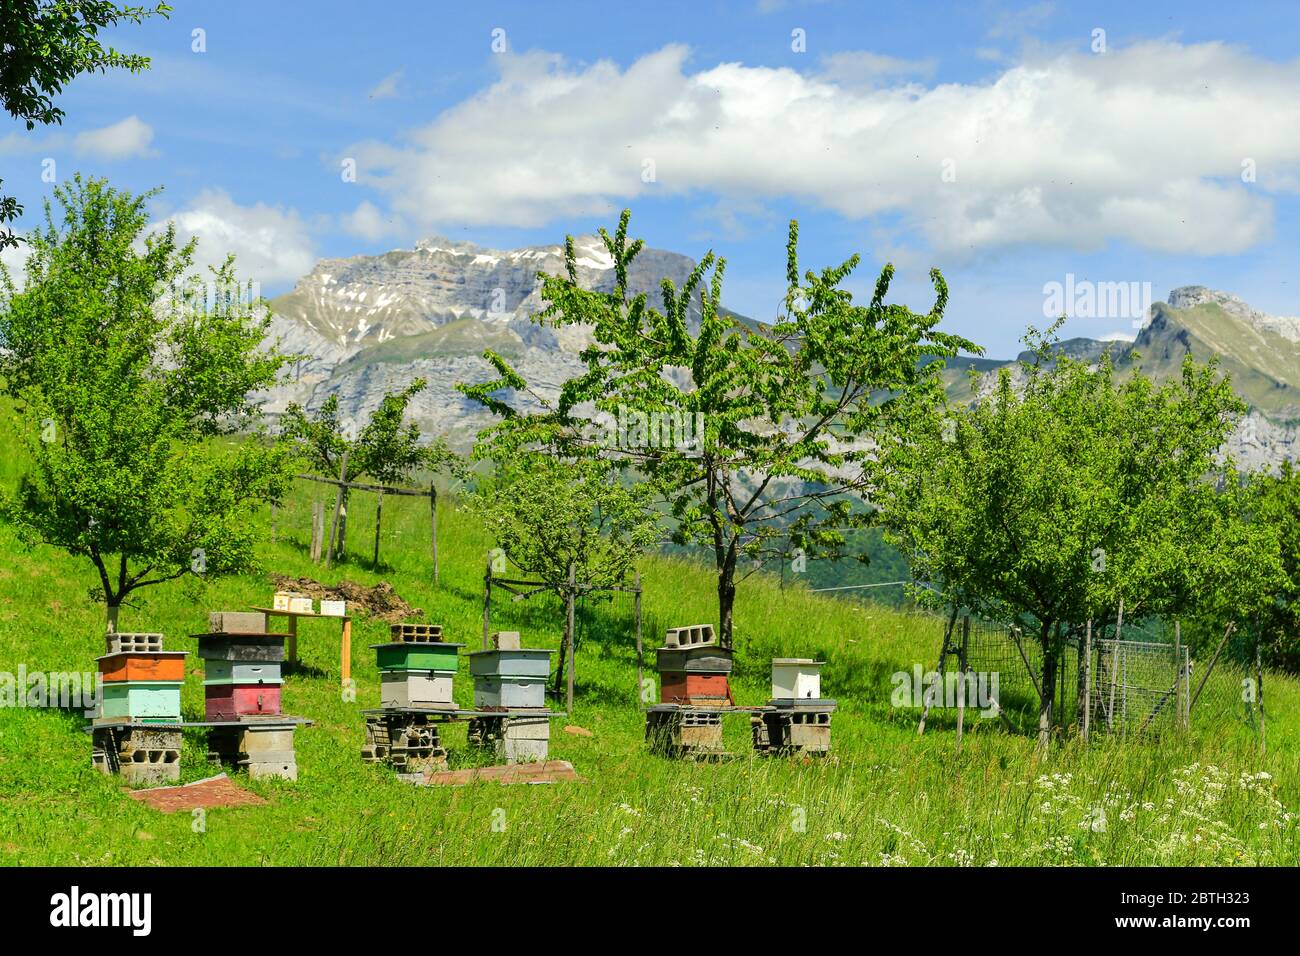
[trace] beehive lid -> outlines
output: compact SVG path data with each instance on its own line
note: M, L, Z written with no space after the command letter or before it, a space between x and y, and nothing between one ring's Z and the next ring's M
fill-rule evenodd
M777 665L794 666L794 665L805 666L809 665L821 667L825 662L812 659L798 658L777 658L772 660L773 665Z
M397 641L368 645L372 649L378 649L388 647L396 647L409 648L417 650L427 650L435 648L461 648L467 646L463 643L456 643L439 641L421 642Z
M121 651L103 655L94 659L97 661L102 661L120 657L172 658L188 656L190 652L186 651Z

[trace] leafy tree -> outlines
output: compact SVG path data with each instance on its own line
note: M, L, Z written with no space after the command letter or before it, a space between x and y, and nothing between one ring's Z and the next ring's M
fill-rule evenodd
M0 266L0 371L32 462L16 496L4 501L6 511L28 537L89 558L97 570L109 628L115 631L120 605L135 590L192 574L239 572L253 565L253 508L278 498L287 485L286 455L258 440L224 443L219 437L251 425L259 412L246 396L272 384L285 359L260 349L271 319L262 302L253 302L236 280L232 258L211 274L216 295L197 295L192 264L195 241L178 245L174 227L151 228L145 206L154 193L134 195L79 176L54 191L59 214L46 202L44 228L32 232L22 293Z
M901 428L939 397L941 361L974 344L937 330L948 295L941 275L931 271L937 301L925 315L886 303L893 267L882 269L869 305L857 305L842 285L860 261L856 255L839 266L799 276L796 223L791 222L787 252L788 288L782 313L770 327L743 324L720 307L725 262L708 253L679 290L669 279L662 282L663 312L649 306L645 295L628 296L628 270L643 244L626 240L630 213L624 211L615 235L599 231L614 264L615 288L609 293L586 290L578 284L573 239L567 239L565 275L540 275L545 306L537 321L591 327L594 342L580 354L587 371L564 384L557 404L530 413L517 412L498 392L527 386L499 355L485 353L501 375L496 381L458 388L502 416L497 435L510 434L518 447L544 440L629 463L666 507L671 539L678 544L701 544L712 550L716 569L721 641L731 643L737 583L762 563L798 546L808 557L839 554L847 532L872 520L857 496L869 486L873 463L871 443L880 432Z
M1287 460L1276 474L1265 473L1255 476L1252 487L1258 523L1275 529L1279 537L1279 552L1283 575L1273 600L1266 603L1261 612L1260 622L1266 642L1265 649L1268 664L1295 674L1300 672L1300 467Z
M330 395L313 415L294 402L281 417L281 436L293 444L312 467L326 477L351 482L367 476L382 484L393 484L407 479L421 467L461 474L460 460L440 438L430 445L421 444L421 432L415 423L403 423L411 399L427 387L426 379L416 379L402 391L385 395L367 423L358 430L353 423L340 422L337 395ZM336 546L338 556L344 556L349 488L342 487L343 504ZM342 468L346 453L346 472Z
M907 433L894 433L881 450L882 479L875 491L890 541L903 551L920 586L933 589L940 601L995 619L1010 620L1037 637L1044 651L1039 722L1040 746L1048 744L1058 669L1066 639L1088 620L1103 620L1124 600L1127 612L1176 614L1215 600L1238 604L1259 599L1272 572L1268 531L1243 517L1234 473L1220 468L1215 455L1244 407L1214 367L1185 362L1181 379L1158 387L1138 369L1121 384L1106 355L1095 367L1052 353L1052 328L1042 337L1032 329L1026 340L1034 354L1013 373L1002 369L993 392L966 408L939 407Z
M31 130L37 125L61 124L65 114L53 99L70 80L82 74L122 68L134 74L148 68L151 60L144 56L124 54L102 44L98 38L99 31L124 22L137 24L154 15L168 16L171 7L161 3L154 7L120 6L106 0L6 0L0 7L0 102L8 113ZM18 238L3 224L16 220L24 211L15 198L0 195L0 250L18 244Z

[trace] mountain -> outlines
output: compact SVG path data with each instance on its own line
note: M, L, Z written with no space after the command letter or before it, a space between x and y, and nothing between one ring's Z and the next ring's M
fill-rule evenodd
M478 382L496 373L481 356L486 348L504 355L538 393L550 396L583 367L577 355L591 340L585 327L543 328L530 318L543 308L538 273L561 274L564 248L558 244L501 251L439 237L419 241L413 249L322 261L288 293L272 301L272 334L283 350L301 357L292 367L291 380L268 394L266 408L274 416L293 400L310 408L337 394L343 419L365 420L387 392L400 390L415 377L426 377L430 387L411 402L410 415L427 434L444 436L459 450L468 450L477 431L494 418L454 390L456 382ZM1300 456L1300 319L1260 313L1233 295L1199 286L1173 289L1166 302L1156 302L1134 343L1076 338L1059 342L1058 350L1091 363L1109 350L1121 370L1137 364L1159 379L1178 374L1185 354L1203 361L1215 356L1251 409L1225 449L1245 467L1257 467ZM668 277L680 286L695 266L693 259L668 251L643 248L628 273L632 294L644 292L657 304L661 279ZM968 400L991 387L998 370L1017 361L966 357L949 363L945 376L953 400ZM599 237L588 235L574 240L579 282L598 291L611 291L615 283L613 263ZM980 373L974 390L967 370Z
M411 417L428 433L445 435L454 447L467 450L477 432L494 418L454 390L456 382L479 382L496 373L481 356L489 348L505 356L534 389L548 395L583 368L577 355L591 340L584 327L544 328L529 318L543 308L538 271L561 275L564 265L562 245L537 246L503 252L435 236L418 242L413 250L394 250L381 255L323 260L287 294L272 301L272 335L285 351L302 357L291 368L291 381L268 394L266 411L277 415L293 400L312 409L335 393L344 419L366 419L387 392L403 388L412 378L425 377L430 385L409 407ZM627 275L632 294L647 292L657 304L663 277L682 285L697 263L676 253L647 248L639 252ZM616 283L612 260L598 235L574 240L579 282L596 291L612 291Z
M1166 302L1153 303L1147 320L1133 342L1073 338L1057 343L1057 350L1077 360L1093 362L1109 351L1120 374L1137 366L1159 381L1181 374L1182 361L1190 353L1199 363L1217 357L1221 369L1250 408L1224 449L1246 469L1273 466L1286 459L1300 459L1300 318L1269 315L1253 309L1238 297L1201 286L1174 288ZM991 389L999 369L1032 358L1023 352L1015 361L963 358L950 364L945 373L949 398L964 402ZM971 367L979 374L973 389L969 374Z

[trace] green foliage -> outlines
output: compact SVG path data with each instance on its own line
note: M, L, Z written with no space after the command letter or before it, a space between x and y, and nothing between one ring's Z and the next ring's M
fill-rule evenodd
M149 58L120 52L99 42L98 31L124 22L138 24L150 16L168 16L171 8L160 2L156 7L120 6L108 0L7 0L0 8L0 47L4 47L0 65L0 103L12 117L24 122L28 131L39 125L62 124L65 112L53 102L66 83L79 75L119 68L136 74L150 66ZM13 197L0 196L0 224L14 221L23 210ZM0 249L19 244L11 230L0 225Z
M460 389L502 417L490 438L499 447L563 446L571 456L595 455L630 465L663 504L673 542L705 545L714 552L719 600L720 637L729 642L737 581L763 561L800 547L808 557L837 555L844 548L846 531L865 526L872 518L857 496L869 487L873 463L869 442L885 431L908 428L912 419L941 395L941 360L975 345L937 330L948 297L939 272L931 272L937 299L928 314L885 303L894 270L884 267L869 305L856 305L842 285L859 262L857 255L839 266L799 276L796 223L789 230L785 309L772 326L750 327L737 322L720 307L725 261L706 254L680 290L668 279L662 283L662 312L649 305L644 294L629 298L626 275L643 242L626 239L630 214L625 211L614 236L599 231L614 265L616 284L610 293L583 289L578 282L572 237L567 240L565 275L540 275L545 306L537 321L591 326L595 342L581 353L587 371L564 384L558 405L524 413L496 392L526 392L527 385L499 355L486 355L500 373L498 380ZM657 416L678 434L697 432L698 441L655 441L655 427L642 428L638 416Z
M359 429L340 422L337 394L330 395L315 414L310 414L296 403L290 405L281 418L280 435L292 443L311 467L328 477L340 478L343 455L347 453L347 471L341 478L346 481L368 476L381 483L394 483L408 479L418 468L459 471L459 460L440 438L430 445L422 445L420 430L414 422L403 425L406 410L411 399L428 386L423 378L415 380L401 392L386 394L366 424Z
M609 464L593 459L564 461L543 453L521 453L498 462L493 475L483 480L467 502L514 565L546 582L556 594L564 594L571 565L577 581L597 586L623 586L633 571L636 558L655 543L658 536L642 486L625 487Z
M122 600L135 589L193 573L208 575L240 571L252 564L255 540L248 517L257 504L277 498L285 489L287 457L280 449L258 441L221 442L218 437L249 426L258 411L246 396L272 384L284 360L260 347L269 325L269 313L243 295L230 260L210 272L217 296L196 296L192 266L194 242L179 245L173 227L151 229L145 206L152 193L137 196L79 176L55 191L59 216L47 202L44 228L31 234L25 289L20 293L0 266L0 340L8 350L0 366L31 464L17 492L4 500L5 510L29 537L89 557L96 567L111 623Z
M1300 673L1300 468L1288 460L1276 474L1262 474L1255 476L1252 489L1256 496L1254 503L1259 523L1274 528L1279 537L1283 579L1273 600L1262 609L1259 623L1266 642L1264 646L1266 663L1294 674Z
M883 479L876 494L891 541L903 551L919 584L933 588L939 602L965 607L994 620L1013 620L1038 637L1050 662L1059 656L1065 635L1116 614L1122 599L1127 615L1207 613L1239 614L1258 605L1277 583L1277 543L1272 529L1250 520L1236 472L1217 463L1217 452L1244 406L1213 367L1186 361L1181 378L1158 387L1140 371L1117 383L1108 355L1094 366L1052 353L1050 334L1027 336L1036 358L1021 365L1016 376L1003 369L992 392L965 408L939 407L910 433L897 436L882 449ZM1043 680L1044 706L1050 701L1054 668L1049 666Z

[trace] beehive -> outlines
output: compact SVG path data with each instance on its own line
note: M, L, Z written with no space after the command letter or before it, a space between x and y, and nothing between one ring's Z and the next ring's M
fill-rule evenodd
M453 674L445 672L432 670L398 670L381 672L381 706L385 708L430 707L453 707Z
M181 712L180 702L182 681L143 681L131 680L103 684L99 712L100 719L108 721L134 721L146 723L179 723Z
M207 721L237 721L252 717L281 716L281 689L279 685L262 684L254 685L232 684L205 684L205 712Z
M663 672L661 676L660 687L661 703L715 705L731 702L731 695L727 673Z
M166 652L160 650L111 653L96 659L105 683L129 681L155 681L172 682L184 680L184 659L189 652L174 651Z
M456 643L395 641L371 646L377 652L377 663L380 670L435 670L454 674L458 668L458 651L465 645Z
M280 662L247 661L224 659L214 659L205 662L205 685L239 684L244 685L259 685L263 684L278 685L283 684L282 667Z
M475 706L484 709L539 709L545 707L545 685L550 673L550 657L553 652L543 649L500 647L499 634L496 649L470 653L470 671L474 678L475 694Z
M801 658L781 659L772 660L771 697L775 700L797 700L820 699L821 695L820 682L820 670L824 662Z

